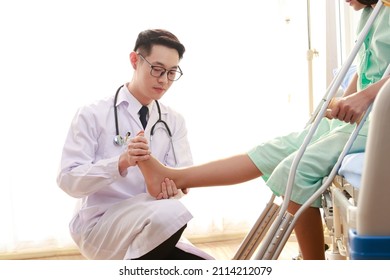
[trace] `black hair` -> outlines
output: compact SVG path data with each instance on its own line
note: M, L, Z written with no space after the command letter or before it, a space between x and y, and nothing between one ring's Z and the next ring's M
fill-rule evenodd
M370 5L376 4L378 1L379 0L356 0L362 4L367 5L367 6Z
M137 39L133 51L140 51L144 55L149 55L153 46L156 45L162 45L171 48L176 49L179 55L179 59L182 59L185 49L184 45L181 43L175 35L168 31L163 29L150 29L140 32Z

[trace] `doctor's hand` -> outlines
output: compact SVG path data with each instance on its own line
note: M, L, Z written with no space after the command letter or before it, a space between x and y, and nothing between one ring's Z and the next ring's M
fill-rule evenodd
M139 161L143 161L149 159L151 153L149 149L148 141L144 136L144 132L139 132L137 136L131 139L130 140L127 145L127 148L124 153L122 153L119 159L119 170L120 174L125 174L128 167L135 166Z
M168 179L170 178L165 178L163 182L161 184L161 193L155 198L158 199L167 199L172 198L178 194L178 190L173 180Z

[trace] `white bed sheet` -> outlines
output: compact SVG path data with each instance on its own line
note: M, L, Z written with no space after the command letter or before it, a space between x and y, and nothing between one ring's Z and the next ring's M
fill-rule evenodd
M363 169L364 158L365 154L364 152L360 153L355 153L347 155L345 157L342 162L341 166L338 172L338 174L342 176L353 186L357 188L359 188L361 184L361 177Z

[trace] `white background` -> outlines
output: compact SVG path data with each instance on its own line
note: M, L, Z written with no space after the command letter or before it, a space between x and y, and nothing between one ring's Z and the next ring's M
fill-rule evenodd
M257 1L181 1L177 0L157 1L146 0L90 1L13 0L0 2L0 90L1 94L0 117L2 135L0 141L1 171L0 212L2 227L0 234L0 251L45 245L64 246L71 240L67 228L75 201L57 187L55 180L63 143L73 115L78 107L99 98L114 94L119 85L130 80L132 74L128 56L140 31L150 28L165 28L176 34L186 47L186 52L180 65L184 73L183 77L173 85L162 101L182 113L186 117L195 164L244 152L274 136L302 128L309 118L307 95L307 50L306 1L268 1L264 4ZM260 178L240 186L200 189L193 189L184 201L195 216L187 231L187 236L221 234L247 231L271 194ZM324 80L323 68L324 8L316 1L318 6L313 13L316 29L312 31L321 55L315 62L316 79ZM321 90L318 94L323 96L324 82L315 84ZM207 113L214 117L210 120Z

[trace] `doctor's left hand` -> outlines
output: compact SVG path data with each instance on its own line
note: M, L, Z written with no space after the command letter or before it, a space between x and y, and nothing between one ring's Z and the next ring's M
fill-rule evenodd
M170 178L165 178L163 182L161 184L161 193L155 198L158 199L166 199L173 198L179 193L177 188L173 180L168 179Z

